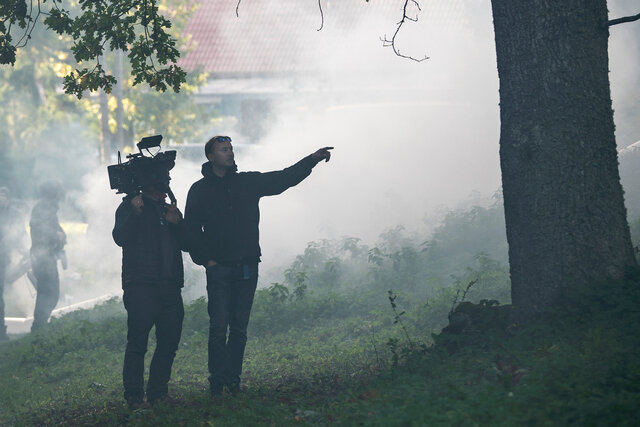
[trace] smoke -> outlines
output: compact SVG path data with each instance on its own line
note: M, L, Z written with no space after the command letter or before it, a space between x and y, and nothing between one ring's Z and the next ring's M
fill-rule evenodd
M610 77L612 97L616 127L616 137L619 148L624 148L640 140L640 121L637 119L640 113L640 35L637 22L621 24L610 27L609 49L610 69ZM608 2L609 14L609 20L638 14L640 10L637 0L612 0ZM638 184L634 182L634 186Z
M100 167L83 177L83 190L75 200L75 204L84 212L87 225L86 232L77 234L75 239L69 241L67 252L69 259L69 270L61 275L62 289L67 299L58 305L70 304L105 295L117 296L122 294L121 285L121 261L122 251L114 242L111 234L115 219L115 212L122 200L123 195L109 189L109 182L106 168ZM180 160L171 172L172 179L171 184L172 189L178 198L179 207L184 211L184 204L189 186L198 178L200 166L186 160ZM184 254L185 264L191 268L198 268L190 262L188 254ZM203 294L204 284L202 291L193 293L192 298Z
M426 237L447 210L488 199L500 186L498 81L490 4L486 1L435 1L421 2L422 11L410 10L411 18L418 14L418 22L407 21L396 37L396 48L405 55L430 58L420 63L396 56L390 47L383 47L380 38L391 38L400 19L404 2L364 3L355 15L345 12L346 2L327 2L324 8L324 24L320 32L320 11L311 6L300 14L303 23L287 26L282 8L259 9L259 1L242 3L239 13L222 20L216 39L238 54L244 51L243 46L257 43L274 55L273 61L294 61L300 72L294 77L279 77L284 90L272 99L266 124L257 140L244 135L236 118L220 119L208 134L228 134L233 138L240 171L281 170L321 147L335 146L331 162L318 164L309 178L283 194L261 200L261 244L263 252L260 287L281 279L281 270L312 241L353 236L373 245L382 232L401 224L414 234ZM121 295L121 250L111 238L115 210L122 198L109 188L106 169L98 166L81 179L81 189L69 194L60 215L61 222L73 223L67 247L69 268L61 273L61 306L104 295ZM625 145L639 139L637 126L638 90L638 37L630 24L611 29L611 79L619 144ZM191 161L179 150L176 167L172 171L172 187L182 211L189 186L200 177L200 161ZM23 277L4 297L27 316L33 312L34 294ZM205 294L204 272L184 255L188 286L185 292L192 297ZM611 18L636 13L631 0L610 0ZM65 170L49 163L50 173L59 174ZM74 211L83 212L80 220Z
M399 18L396 12L364 14L354 24L340 28L331 27L330 15L325 15L325 28L317 34L323 41L321 49L314 50L313 73L297 81L297 91L282 99L273 109L265 132L259 142L237 153L236 158L240 170L278 171L321 147L335 146L331 162L319 164L305 181L282 195L261 199L262 286L275 279L268 271L284 264L303 251L308 242L325 238L356 237L371 245L388 228L402 225L412 232L426 235L445 209L457 207L472 196L490 197L500 186L498 151L499 126L498 87L490 8L478 14L478 8L458 3L452 7L440 2L425 3L418 22L407 21L396 40L401 53L417 58L427 55L431 58L420 63L398 57L388 48L383 48L379 38L394 32Z
M303 251L309 241L353 235L372 245L385 229L400 225L417 234L427 236L444 211L487 199L500 188L499 144L499 96L490 2L421 1L422 11L410 10L407 15L419 17L417 22L407 20L396 38L396 48L403 54L419 59L426 55L429 59L420 63L395 56L390 47L383 48L379 38L389 39L396 28L400 10L381 6L346 23L332 21L339 10L325 12L324 30L314 34L320 41L310 42L310 35L301 30L294 37L311 48L302 52L297 63L314 71L296 81L294 93L283 98L271 112L269 124L257 145L251 146L236 156L241 170L279 170L322 146L336 146L330 164L319 164L307 180L280 196L265 198L261 203L261 244L263 251L262 273L277 270L273 275L263 274L262 285L277 279L278 268ZM639 106L638 35L631 29L615 28L611 37L611 79L619 144L629 144L639 139L637 115ZM638 13L631 1L609 1L612 17Z
M104 192L109 187L105 169L97 168L83 177L81 185L76 189L67 190L66 196L60 204L58 215L61 224L67 235L66 256L66 270L60 261L58 265L60 281L60 296L57 308L79 303L97 297L118 295L120 286L120 264L119 251L111 239L111 231L115 209L119 202L119 197L112 193ZM36 293L26 274L20 277L13 283L8 284L5 296L8 317L32 317L35 305ZM25 253L28 258L28 250L30 243L26 226L29 222L30 213L35 201L30 201L22 210L21 229L23 240L27 240ZM12 269L20 262L20 256L15 252L12 261ZM80 162L86 161L91 164L93 160L86 158L76 158ZM20 326L24 331L28 330L29 323ZM58 169L57 174L64 173Z

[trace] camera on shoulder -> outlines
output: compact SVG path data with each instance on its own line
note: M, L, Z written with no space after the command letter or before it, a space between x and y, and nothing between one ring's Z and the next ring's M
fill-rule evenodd
M169 171L175 166L176 150L160 151L161 135L156 135L143 138L136 144L139 152L127 155L127 162L121 162L120 152L118 152L118 163L107 167L111 189L117 190L117 194L123 193L129 195L135 195L140 193L145 186L155 186L160 190L166 191L171 201L175 204L175 198L169 186ZM158 147L157 153L151 153L150 149ZM144 155L143 150L147 150L148 156Z

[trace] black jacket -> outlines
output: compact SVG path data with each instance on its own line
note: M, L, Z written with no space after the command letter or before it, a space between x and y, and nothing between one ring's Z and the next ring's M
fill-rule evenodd
M259 261L261 254L259 243L259 199L264 196L276 195L299 183L309 175L312 169L318 162L308 155L297 163L283 170L264 173L256 172L229 172L222 178L215 175L209 162L202 165L203 178L193 184L188 193L185 210L185 220L192 236L200 236L189 252L195 264L205 265L211 259L219 263L228 264L250 260Z
M122 247L122 284L123 288L133 285L167 286L181 288L184 282L184 274L181 250L185 250L189 247L183 220L178 224L168 223L162 219L164 203L155 201L143 195L144 203L141 215L136 215L131 204L131 196L125 197L115 213L115 224L112 234L114 240L117 245Z

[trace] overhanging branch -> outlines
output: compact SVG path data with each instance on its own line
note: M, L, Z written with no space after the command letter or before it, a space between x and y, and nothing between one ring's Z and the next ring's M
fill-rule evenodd
M632 22L638 20L640 20L640 13L636 14L638 15L624 17L611 20L607 21L607 26L611 26L623 23Z
M412 60L417 62L421 62L429 58L426 55L422 58L416 58L412 56L402 54L396 46L396 37L406 20L414 22L418 22L418 17L416 13L415 19L407 15L407 7L410 2L414 4L420 12L421 8L419 4L416 0L405 0L403 8L403 16L390 40L385 37L381 39L384 47L391 47L396 55L400 57Z
M324 16L321 3L321 0L318 0L318 6L320 11L321 17L321 23L320 28L316 31L321 31L323 27L324 23Z

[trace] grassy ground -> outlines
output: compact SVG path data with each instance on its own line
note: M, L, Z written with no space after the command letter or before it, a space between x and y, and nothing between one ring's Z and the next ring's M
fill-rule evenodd
M207 392L206 365L207 316L205 300L198 300L187 307L183 337L169 388L174 400L146 410L129 411L122 400L121 371L125 338L125 321L119 301L112 301L91 311L75 312L53 322L45 332L19 338L0 346L0 424L6 425L317 425L640 425L640 343L636 335L640 322L640 282L636 277L577 297L564 312L532 326L507 332L490 329L479 334L436 337L436 344L426 349L420 344L431 344L430 335L445 324L442 316L428 317L443 306L432 301L427 305L414 304L410 314L395 313L388 304L367 310L349 297L308 297L280 301L279 307L267 290L258 295L247 349L243 393L211 400ZM307 320L301 313L314 313ZM431 326L420 322L429 317ZM402 296L394 302L402 306Z

